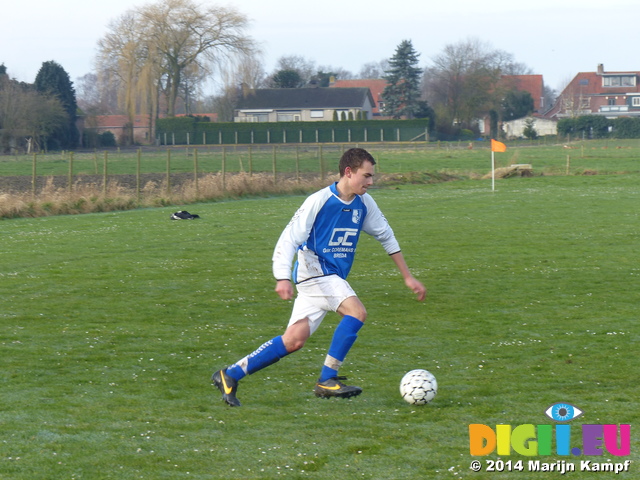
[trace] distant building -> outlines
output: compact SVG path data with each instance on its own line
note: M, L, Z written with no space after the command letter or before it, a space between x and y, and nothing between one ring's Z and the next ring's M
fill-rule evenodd
M234 122L326 121L333 120L335 111L340 117L344 114L348 117L350 113L353 118L357 118L359 113L367 119L371 118L373 114L374 103L370 90L366 88L345 88L312 87L308 88L285 88L245 90L241 95L237 103L234 116Z
M557 135L557 121L552 119L542 118L538 116L530 116L522 118L503 122L502 129L506 138L520 138L524 137L524 131L528 121L532 121L532 126L538 136Z
M353 80L337 80L331 83L329 87L336 88L367 88L370 90L374 103L372 110L373 117L381 117L384 107L384 102L382 96L382 94L387 84L387 81L383 79L355 79Z
M545 117L557 119L585 115L601 115L611 118L625 116L640 116L640 86L638 80L640 72L636 71L627 71L605 72L603 64L598 64L596 72L579 72L560 94L551 110L545 113Z
M83 127L85 131L92 131L99 134L109 131L114 134L118 144L123 144L130 140L134 144L151 144L156 140L151 137L150 115L135 115L133 125L131 125L128 115L100 115L92 117L85 117L84 125ZM193 114L193 116L204 117L208 117L211 122L217 121L217 113L203 113L201 114ZM178 114L177 117L187 116L184 114ZM166 118L166 115L160 115L161 118Z
M549 106L544 103L544 84L543 75L533 74L531 75L504 75L501 77L500 84L501 88L511 90L524 91L530 93L534 103L532 113L537 114L542 114Z
M534 74L536 75L503 75L500 80L498 88L507 91L514 90L528 92L531 96L533 100L533 110L532 114L533 118L537 119L541 117L544 110L549 107L545 105L544 94L544 83L542 75ZM514 137L521 137L524 126L525 118L503 122L502 129L507 138ZM544 122L536 120L536 123L540 129L538 135L556 135L555 122ZM479 121L479 129L481 134L489 134L490 130L490 121L488 116Z

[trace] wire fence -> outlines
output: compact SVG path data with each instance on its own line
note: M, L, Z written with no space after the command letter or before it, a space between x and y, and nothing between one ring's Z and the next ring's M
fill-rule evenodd
M356 143L253 145L248 144L180 146L65 152L0 157L0 193L13 192L28 192L35 196L47 185L72 191L80 184L91 184L104 195L110 183L117 182L139 193L149 181L153 181L169 193L173 187L186 181L194 181L197 191L199 178L209 175L216 175L224 188L228 176L243 174L250 178L259 173L263 179L268 176L275 185L283 179L298 181L314 176L323 181L329 176L336 174L339 156L348 148L360 146L370 151L377 160L376 171L380 173L425 172L445 172L470 176L485 175L489 170L489 142L428 142ZM621 146L607 141L600 142L590 141L572 145L548 143L548 139L526 142L508 142L507 154L499 154L498 167L507 164L533 164L534 173L569 174L580 170L607 171L636 171L638 167L637 157L638 141L629 141Z

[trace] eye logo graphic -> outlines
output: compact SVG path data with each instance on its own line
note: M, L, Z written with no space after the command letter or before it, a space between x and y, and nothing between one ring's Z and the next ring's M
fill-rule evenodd
M546 410L545 409L545 414L551 419L558 422L567 422L575 419L582 415L584 412L578 408L570 404L566 403L557 403L552 405Z

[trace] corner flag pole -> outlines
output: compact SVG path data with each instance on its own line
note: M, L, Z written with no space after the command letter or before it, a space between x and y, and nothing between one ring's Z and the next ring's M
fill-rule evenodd
M506 146L504 143L491 139L491 159L492 181L492 191L495 191L495 152L506 152Z
M491 161L492 179L492 191L495 191L495 153L492 148L491 155Z

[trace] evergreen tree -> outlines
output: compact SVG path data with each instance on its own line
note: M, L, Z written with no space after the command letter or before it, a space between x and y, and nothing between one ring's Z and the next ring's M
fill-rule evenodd
M79 133L76 125L77 115L77 105L76 101L75 90L68 74L63 67L54 61L48 61L43 63L35 79L34 86L39 93L57 98L61 103L68 117L68 122L63 126L54 134L49 137L50 148L72 149L78 147Z
M537 131L535 128L535 121L533 118L529 118L525 120L525 126L523 130L523 135L527 138L531 140L535 140L538 136Z
M384 113L397 119L402 117L413 118L419 109L418 103L420 96L420 91L419 87L422 70L416 66L418 62L419 55L414 49L410 40L404 40L397 48L395 54L389 61L389 70L386 70L383 77L388 83L383 92L382 96L384 103Z
M300 74L296 70L287 69L278 71L273 77L272 80L272 84L273 88L299 88L303 86L304 82Z
M506 93L505 97L502 103L502 119L505 121L521 118L531 114L534 109L534 101L530 93L526 91L513 90Z

